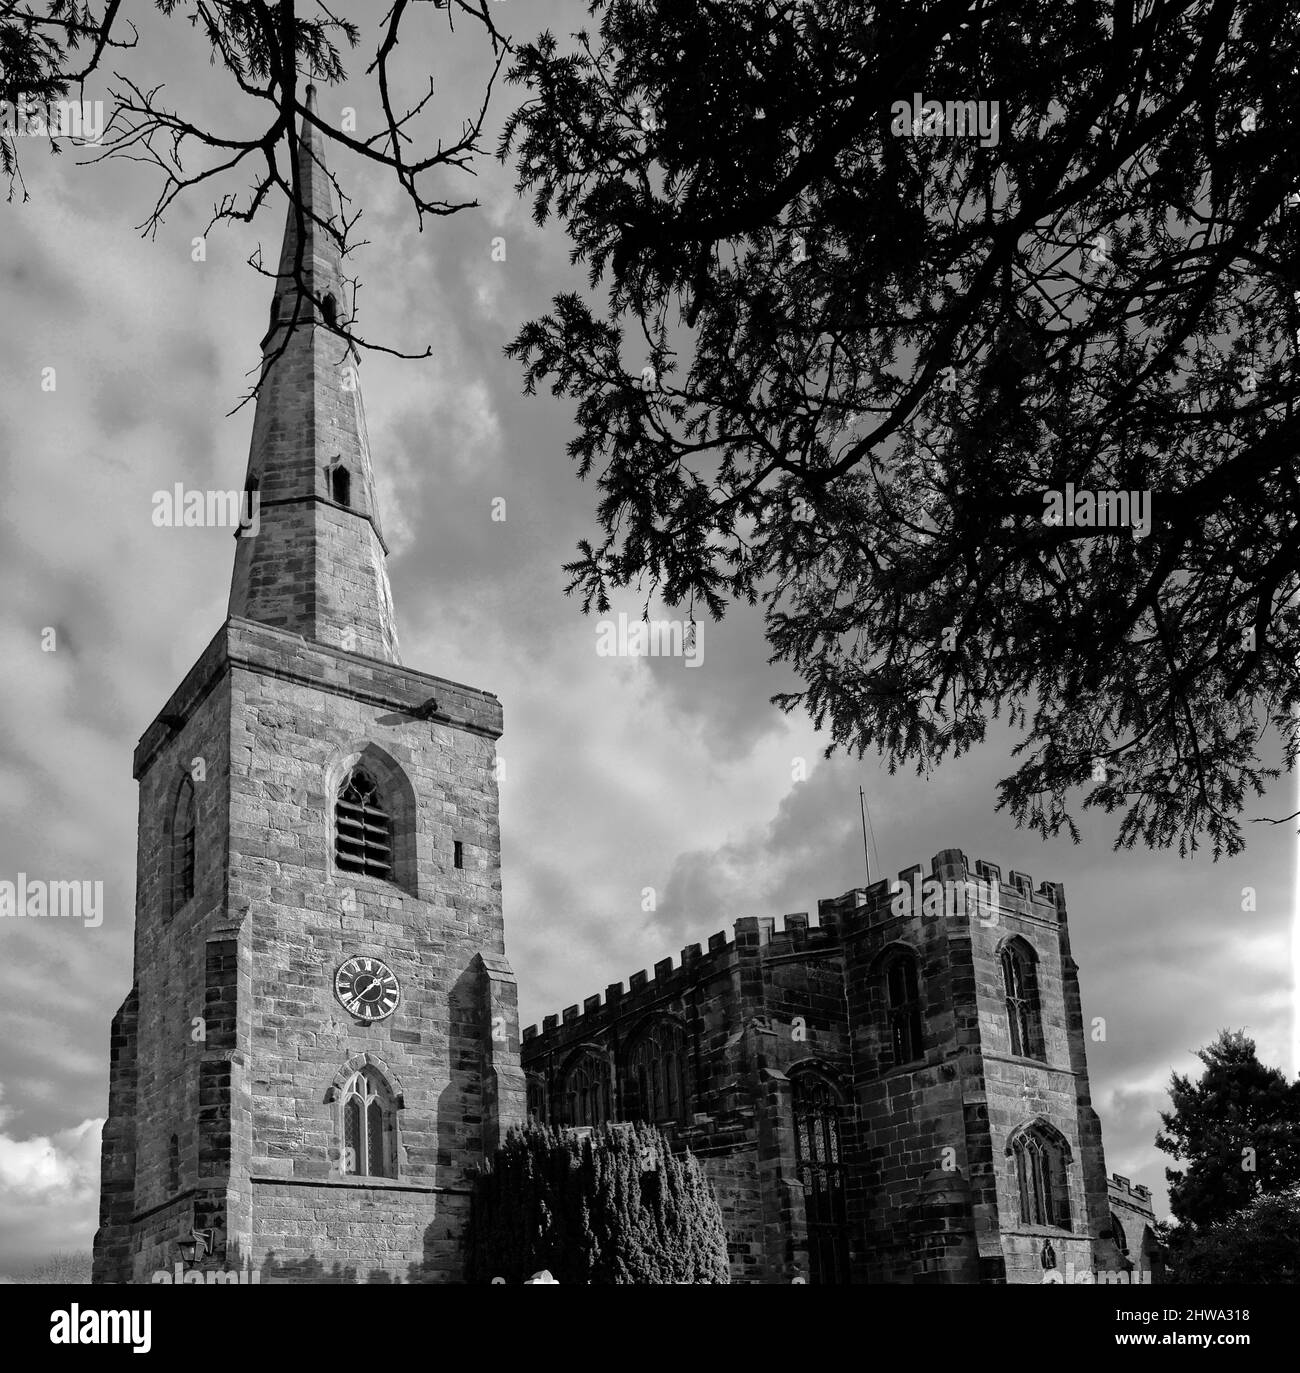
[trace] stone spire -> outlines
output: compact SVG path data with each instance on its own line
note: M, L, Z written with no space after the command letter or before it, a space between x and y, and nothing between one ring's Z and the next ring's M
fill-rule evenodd
M262 342L263 360L247 472L255 518L238 532L229 614L285 629L320 643L394 663L401 663L358 374L357 351L328 324L347 320L339 241L324 225L342 230L341 207L324 163L325 137L304 118L298 142L297 163L304 207L302 226L292 205L289 209L268 330ZM301 232L303 280L324 309L299 292L293 276ZM307 111L315 113L315 87L307 87Z

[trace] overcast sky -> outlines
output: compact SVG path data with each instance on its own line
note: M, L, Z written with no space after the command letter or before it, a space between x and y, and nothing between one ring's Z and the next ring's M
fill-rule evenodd
M503 877L507 940L526 1026L750 915L806 911L864 879L857 786L867 789L882 870L890 875L947 847L1065 884L1085 1015L1106 1017L1107 1040L1088 1046L1094 1102L1102 1117L1107 1166L1164 1193L1164 1158L1152 1145L1171 1070L1197 1070L1193 1052L1227 1025L1253 1034L1264 1060L1291 1070L1290 918L1295 836L1290 826L1249 825L1247 853L1232 861L1112 850L1113 824L1091 822L1079 847L1022 833L993 807L1012 738L996 730L988 746L926 778L889 774L872 759L823 761L824 737L768 704L793 679L768 663L759 613L743 607L703 629L704 664L598 657L595 626L564 593L561 565L594 527L595 488L577 481L564 448L574 429L568 403L521 396L520 371L500 349L557 291L584 287L558 228L536 229L507 169L489 158L446 191L481 206L417 229L409 203L375 171L334 153L331 164L364 214L356 258L361 333L432 358L418 362L368 354L361 372L404 660L412 667L495 692L504 704ZM134 744L225 618L234 547L229 529L156 529L151 498L160 489L242 487L252 410L228 417L258 359L271 290L245 262L256 246L277 253L285 209L276 201L249 226L219 227L208 240L206 262L191 261L191 239L205 228L216 193L200 189L178 204L153 242L135 232L160 185L147 168L121 163L89 168L31 141L21 150L31 200L0 206L0 461L3 465L0 627L0 876L103 880L107 912L98 930L66 922L0 920L0 1272L15 1272L55 1248L89 1249L97 1220L99 1130L107 1108L109 1021L130 987L137 793L130 769ZM231 84L210 68L188 25L136 7L142 43L116 67L161 82L188 118L216 130L248 127ZM450 52L423 5L403 37L407 70L438 73L437 127L450 136L481 95L481 44L463 25ZM584 24L583 4L533 1L493 6L497 20L517 37ZM320 95L324 118L357 104L362 133L374 127L361 83ZM1248 815L1289 813L1293 783L1286 781ZM489 149L517 93L500 85L489 118ZM1242 887L1257 888L1257 911L1242 913ZM41 651L42 630L57 628L57 652ZM506 498L506 521L491 520L493 498ZM656 889L657 910L642 912L644 887ZM507 261L491 260L495 236L506 240ZM40 389L46 367L56 368L57 391Z

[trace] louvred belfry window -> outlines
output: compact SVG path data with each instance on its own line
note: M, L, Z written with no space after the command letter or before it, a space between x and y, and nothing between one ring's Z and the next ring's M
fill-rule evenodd
M342 870L361 873L389 880L392 874L392 820L383 808L377 785L367 773L359 769L353 772L340 793L336 806L336 864Z

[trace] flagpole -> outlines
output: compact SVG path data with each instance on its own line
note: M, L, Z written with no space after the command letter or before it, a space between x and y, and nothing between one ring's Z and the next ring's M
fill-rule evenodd
M866 869L867 887L871 886L870 867L870 860L867 839L867 831L865 813L865 795L861 785L859 788L864 850L864 860Z

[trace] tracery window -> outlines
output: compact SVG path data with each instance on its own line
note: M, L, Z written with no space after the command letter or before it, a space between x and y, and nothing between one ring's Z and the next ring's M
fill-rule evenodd
M1014 1161L1021 1225L1048 1226L1069 1230L1071 1226L1067 1170L1069 1159L1068 1147L1059 1135L1045 1126L1036 1125L1018 1133L1008 1147Z
M628 1117L654 1123L685 1123L688 1108L687 1041L683 1028L674 1021L665 1019L657 1022L638 1038L628 1058L627 1082L628 1090Z
M844 1168L841 1137L841 1099L835 1088L816 1071L805 1070L792 1077L793 1109L799 1174L803 1183L812 1281L819 1284L847 1283L849 1279Z
M352 1074L339 1092L340 1136L340 1172L360 1176L396 1177L395 1125L392 1094L381 1074L369 1067Z
M610 1067L607 1056L593 1050L584 1054L569 1071L565 1083L564 1102L566 1123L575 1126L596 1126L612 1120Z
M1012 1054L1027 1057L1042 1057L1044 1052L1034 961L1028 950L1016 940L1005 945L1000 953L1005 1002L1010 1036L1010 1050Z
M539 1124L547 1124L545 1080L540 1074L528 1073L526 1077L527 1111L529 1118Z
M915 1061L924 1056L921 1000L917 959L913 952L899 951L890 956L885 968L885 977L890 1041L894 1064L899 1065Z

